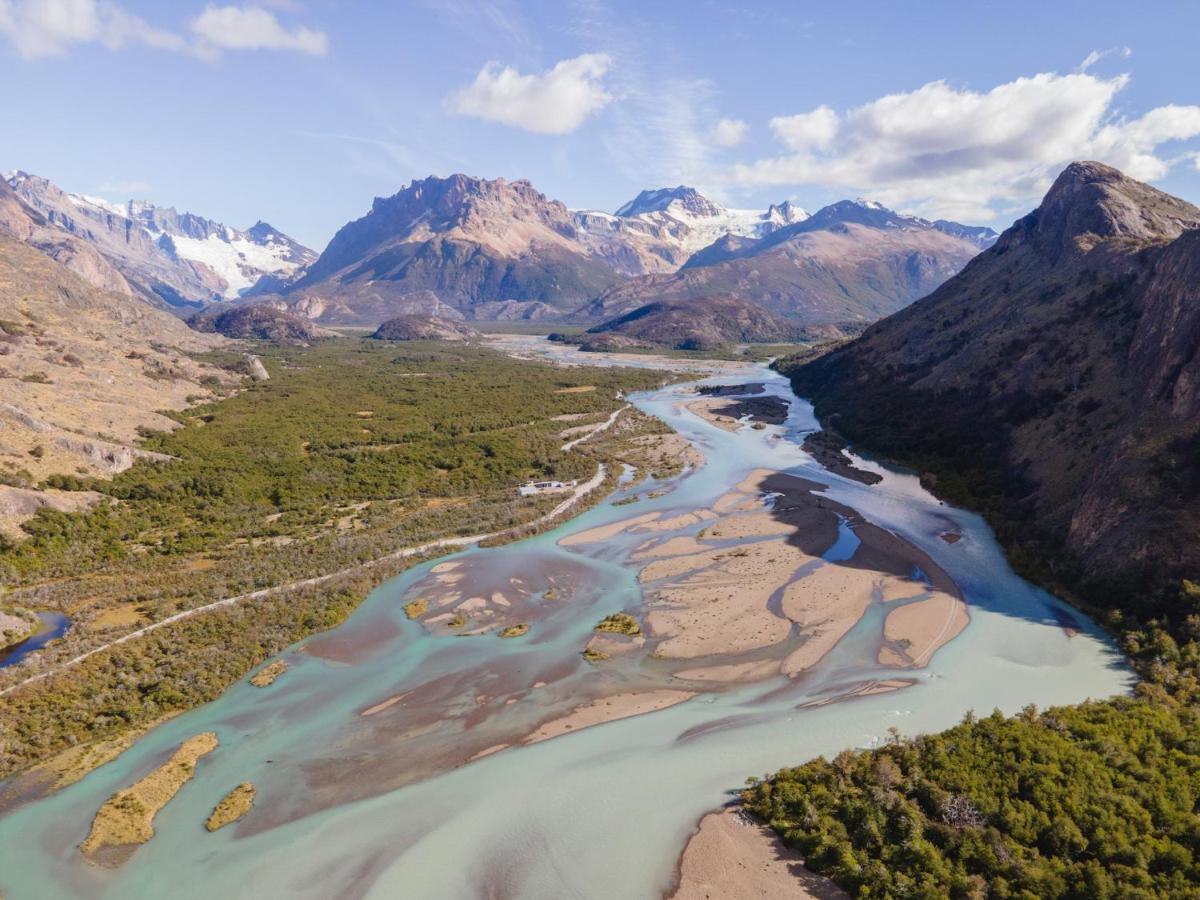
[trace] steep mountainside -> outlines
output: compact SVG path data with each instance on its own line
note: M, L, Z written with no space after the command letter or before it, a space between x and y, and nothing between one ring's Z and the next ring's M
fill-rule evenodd
M1046 580L1077 584L1090 575L1084 590L1096 604L1122 603L1153 615L1180 606L1180 579L1200 577L1200 336L1200 209L1096 163L1074 163L1061 174L1038 209L1016 222L999 240L935 293L869 329L861 338L814 361L787 367L800 394L814 398L818 414L852 438L936 474L937 483L946 493L984 509L1018 559Z
M728 209L704 197L693 188L680 186L642 192L613 215L589 210L574 211L573 215L583 241L593 253L607 260L620 272L627 275L675 272L698 251L727 235L750 240L804 220L808 214L790 202L772 205L767 211Z
M593 256L579 239L578 230L567 207L540 194L526 181L485 180L462 175L416 181L390 198L377 198L368 214L340 229L324 252L285 293L290 304L319 301L318 321L346 324L376 324L399 313L415 312L404 307L409 297L435 295L438 300L471 316L479 304L510 301L534 301L568 309L618 281L620 277L609 264Z
M318 336L317 331L309 321L265 303L228 307L215 305L191 317L187 323L195 330L208 333L217 333L231 338L263 340L279 344L306 345Z
M811 339L815 336L797 323L775 315L752 303L733 297L709 297L680 301L666 301L648 304L589 330L588 335L596 335L597 339L584 338L585 342L593 344L617 335L643 343L685 350L707 350L734 343L783 343Z
M159 305L174 306L193 305L241 296L263 277L285 278L317 257L314 253L262 221L246 232L188 213L136 201L119 204L66 192L44 178L17 171L6 176L6 184L54 230L91 245L123 277L124 285L108 285L108 289L139 295Z
M977 253L987 238L961 226L951 227L891 212L876 204L845 201L825 208L801 221L773 230L752 243L725 236L696 254L676 275L646 275L609 289L577 312L580 319L593 320L616 316L661 299L683 300L712 295L732 296L755 302L778 314L794 318L806 324L848 324L869 322L895 311L932 290L958 271Z
M5 389L0 414L0 531L13 535L15 525L46 505L67 508L96 499L96 495L37 489L38 482L50 474L106 475L127 468L143 453L134 446L139 428L170 429L177 425L158 411L187 407L189 396L206 396L208 379L224 380L229 374L192 360L181 351L207 349L219 345L223 339L190 331L179 319L128 296L96 289L37 249L0 234L0 375Z
M42 215L25 204L4 179L0 179L0 232L18 241L25 243L50 257L73 272L89 284L102 290L130 295L134 292L119 271L90 243L54 226Z

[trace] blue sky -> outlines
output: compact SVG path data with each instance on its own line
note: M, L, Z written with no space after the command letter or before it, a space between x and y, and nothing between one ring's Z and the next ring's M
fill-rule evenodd
M136 196L247 227L260 217L319 249L339 226L416 177L455 172L529 179L544 193L573 207L615 208L643 188L690 182L728 205L759 207L788 197L811 209L846 196L864 195L904 210L1003 226L1036 203L1054 172L1073 157L1100 158L1195 202L1200 202L1200 4L1088 2L977 4L926 2L749 3L584 1L504 3L287 0L240 4L194 0L0 0L0 82L6 86L0 169L25 168L72 190L117 200Z

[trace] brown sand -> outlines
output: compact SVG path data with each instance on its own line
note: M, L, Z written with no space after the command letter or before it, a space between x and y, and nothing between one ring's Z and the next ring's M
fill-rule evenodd
M400 702L411 693L407 691L388 698L368 708L360 713L361 716L368 717L375 715L395 705Z
M827 879L804 868L802 856L782 843L773 831L736 806L706 815L701 821L698 832L690 839L681 857L678 888L670 895L672 900L796 900L843 900L849 896Z
M651 636L665 638L654 651L659 658L691 658L716 654L740 653L782 642L791 632L791 623L768 609L770 597L788 582L798 568L812 558L783 539L749 544L735 550L715 549L700 554L656 560L644 568L639 578L644 581L680 578L657 589L648 599L646 622Z
M802 628L807 637L806 642L788 657L782 668L786 674L793 675L812 667L830 651L861 618L873 599L879 573L832 564L824 564L786 588L782 602L784 614Z
M780 673L782 665L778 659L765 660L695 668L674 672L677 678L696 681L733 683L757 681L769 678Z
M743 426L737 419L729 415L720 413L716 410L727 408L731 405L727 399L716 397L710 397L689 402L685 404L687 409L711 424L730 432L736 431Z
M935 651L958 635L970 622L965 603L958 597L935 590L928 598L910 603L893 610L885 621L884 636L889 641L902 646L905 659L901 664L917 668L925 667ZM896 665L897 654L886 646L880 653L880 663Z
M595 725L656 711L681 703L695 696L694 692L664 689L645 692L633 692L615 695L595 700L577 707L566 715L542 725L524 739L523 743L532 744Z
M619 534L634 527L657 519L662 514L658 512L651 512L627 519L590 529L563 537L559 541L560 546L573 546L607 541Z

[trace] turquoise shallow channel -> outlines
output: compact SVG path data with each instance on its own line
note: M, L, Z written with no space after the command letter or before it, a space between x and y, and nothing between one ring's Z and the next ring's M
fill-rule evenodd
M1127 692L1134 679L1109 639L1085 617L1014 575L981 518L935 500L909 475L882 469L883 482L868 487L828 472L799 448L804 434L817 427L809 405L792 397L786 381L762 365L709 378L711 383L763 382L766 393L793 400L786 425L722 431L681 407L692 386L674 386L630 398L638 407L667 421L701 450L708 461L660 497L624 507L604 503L553 531L506 547L466 550L448 559L485 561L489 569L537 580L560 572L575 588L521 639L434 637L406 618L402 606L435 563L426 563L378 587L344 626L285 653L290 670L268 690L238 683L219 700L165 723L116 760L57 794L17 809L0 821L0 895L9 900L85 897L140 898L391 897L654 898L671 887L681 849L703 813L719 806L751 776L886 739L891 726L907 734L950 727L967 712L1062 704ZM812 671L699 695L681 704L526 746L515 746L448 769L435 763L465 746L485 746L531 730L552 711L568 711L596 678L618 677L637 687L638 671L607 675L583 662L579 654L597 620L612 611L637 610L641 594L629 559L636 537L568 550L556 542L565 536L644 512L705 507L758 467L795 473L827 485L824 495L905 538L930 555L960 586L968 600L971 623L921 670L894 670L874 662L884 611L874 607ZM155 821L156 836L115 871L89 864L77 850L99 805L159 764L186 738L211 729L221 743ZM209 835L202 825L218 799L244 780L257 785L256 806L242 822ZM895 692L800 708L869 679L916 678L916 685ZM406 716L362 713L403 695ZM844 528L828 560L853 552L854 536ZM963 536L951 546L938 536L949 530ZM413 719L413 702L422 704L423 720Z

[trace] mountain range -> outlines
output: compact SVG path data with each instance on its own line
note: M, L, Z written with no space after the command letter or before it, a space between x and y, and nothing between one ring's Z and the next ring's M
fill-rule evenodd
M860 200L834 203L801 220L754 238L729 233L693 255L675 274L639 276L606 290L577 312L580 319L592 321L622 315L655 300L685 300L718 294L755 302L773 312L812 325L865 324L889 314L936 288L996 238L991 229L972 229L954 223L934 222L895 213L876 203Z
M612 213L569 209L523 181L489 180L460 174L414 181L391 197L376 198L367 214L343 226L319 256L263 221L244 232L195 214L136 201L119 204L65 191L44 178L17 171L0 182L0 208L26 232L7 231L63 263L93 285L188 314L212 302L262 303L323 325L371 326L402 315L434 316L447 320L539 319L594 324L621 317L650 302L720 298L753 303L804 326L841 327L849 334L932 290L996 238L992 230L901 215L868 201L842 201L810 214L786 200L762 210L728 209L687 186L646 190Z
M102 199L64 191L48 180L19 170L4 176L4 192L10 203L13 195L38 216L41 229L34 245L58 247L56 258L63 255L62 247L80 248L80 242L89 245L107 265L96 262L94 253L74 250L75 255L86 254L73 268L96 287L140 297L162 308L197 307L210 302L233 299L247 293L265 277L272 287L317 258L315 253L261 220L245 231L190 213L135 200L117 204Z
M471 320L522 318L595 322L627 313L651 300L721 295L763 304L772 311L811 324L869 321L900 307L945 280L995 237L990 230L901 216L866 202L837 204L812 215L788 202L773 205L765 211L729 210L685 186L643 192L613 213L570 209L538 192L529 182L455 175L416 181L389 198L377 198L366 215L342 227L318 259L277 291L292 310L323 323L372 326L395 314L443 314L440 304Z
M1033 561L1043 582L1086 585L1091 601L1101 607L1124 606L1154 617L1179 606L1181 578L1200 569L1200 510L1194 503L1200 483L1200 209L1098 163L1081 161L1065 169L1039 205L935 292L869 328L861 337L817 359L785 365L799 393L813 398L818 415L851 439L924 470L947 495L984 510L1018 560Z

